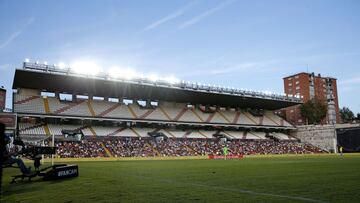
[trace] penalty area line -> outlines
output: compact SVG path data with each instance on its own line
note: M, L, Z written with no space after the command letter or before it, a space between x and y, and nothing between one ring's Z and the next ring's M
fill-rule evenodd
M224 191L237 192L241 193L246 194L261 196L277 197L278 198L296 200L308 202L324 203L328 203L330 202L319 200L313 199L305 197L286 195L277 194L271 193L259 192L238 188L232 188L216 186L202 184L198 183L182 182L166 179L162 179L150 177L133 175L128 175L130 176L143 179L148 179L154 181L178 185L193 186L211 189L221 190Z

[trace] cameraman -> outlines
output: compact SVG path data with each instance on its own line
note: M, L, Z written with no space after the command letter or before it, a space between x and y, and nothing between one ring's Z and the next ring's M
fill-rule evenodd
M30 174L31 170L31 167L27 168L22 160L22 159L16 157L17 152L10 152L10 146L9 146L11 138L7 135L6 134L4 138L5 144L5 149L3 152L3 161L2 165L6 167L7 166L11 166L16 163L23 174ZM22 147L24 147L23 145Z

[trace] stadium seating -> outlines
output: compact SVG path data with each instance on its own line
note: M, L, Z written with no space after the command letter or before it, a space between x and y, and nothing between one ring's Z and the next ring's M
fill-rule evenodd
M195 123L224 124L250 125L267 126L288 127L292 127L292 125L270 111L264 111L264 116L255 116L244 110L235 110L233 109L225 110L216 109L213 113L206 113L198 108L193 106L189 107L184 103L159 102L159 107L147 108L141 107L137 104L130 104L128 105L106 101L93 100L61 101L55 97L44 98L37 96L26 96L15 94L14 97L14 111L21 113L48 114L54 115L90 117L113 118L143 120L166 121L178 122Z

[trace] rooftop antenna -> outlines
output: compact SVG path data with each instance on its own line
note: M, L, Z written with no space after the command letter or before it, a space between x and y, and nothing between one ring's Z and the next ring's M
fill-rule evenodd
M307 68L307 73L309 73L309 64L308 63L306 64Z

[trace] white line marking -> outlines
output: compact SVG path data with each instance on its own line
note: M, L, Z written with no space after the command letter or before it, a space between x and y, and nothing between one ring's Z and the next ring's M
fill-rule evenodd
M198 183L180 182L167 179L162 179L149 177L143 176L129 175L138 178L145 179L149 179L155 181L173 184L189 185L192 186L207 188L212 189L227 191L244 193L254 195L264 196L275 197L286 199L298 200L303 201L309 202L326 203L330 203L326 201L325 201L308 198L304 197L296 196L285 195L269 193L262 192L258 192L239 188L232 188L216 186L206 185Z

